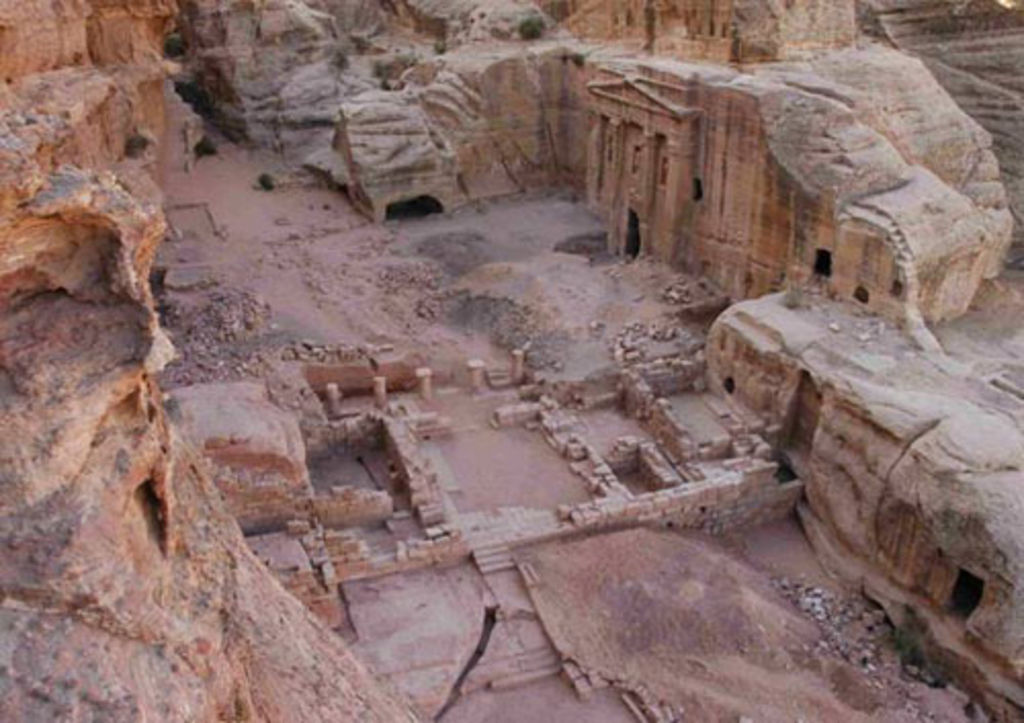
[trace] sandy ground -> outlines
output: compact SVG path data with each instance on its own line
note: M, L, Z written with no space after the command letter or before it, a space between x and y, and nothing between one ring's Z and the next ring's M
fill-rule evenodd
M624 265L606 257L554 251L582 236L591 247L601 231L596 218L570 196L523 198L462 209L454 213L375 225L358 216L342 193L312 186L310 179L276 175L278 187L267 193L255 183L261 172L277 173L274 156L218 140L218 155L201 159L189 174L172 161L164 175L167 214L174 231L159 252L158 296L165 323L186 358L164 375L167 386L264 374L277 349L291 341L352 345L389 344L424 352L436 368L461 367L469 356L505 364L511 346L528 346L530 363L558 376L578 378L611 365L614 336L629 322L688 329L676 344L700 339L700 326L689 328L660 292L682 277L664 266L644 261Z
M779 594L769 570L785 570L818 579L820 572L799 534L780 525L750 533L743 543L752 559L705 538L635 529L536 549L528 557L542 581L533 596L544 625L562 654L611 679L643 682L660 698L684 709L686 721L736 721L743 715L757 721L858 721L963 720L963 696L903 680L891 665L869 675L841 659L818 651L819 630L815 623Z

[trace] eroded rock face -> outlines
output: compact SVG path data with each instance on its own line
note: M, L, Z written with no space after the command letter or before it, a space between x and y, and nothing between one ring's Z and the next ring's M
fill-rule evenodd
M359 93L381 86L381 72L373 66L404 61L408 55L426 59L436 54L435 41L443 48L469 42L512 38L522 18L535 15L550 23L530 0L401 0L387 4L362 0L279 0L226 3L221 0L183 0L180 23L189 48L189 67L211 100L213 118L229 135L284 152L286 160L297 163L328 146L341 102Z
M198 82L213 102L210 110L219 126L232 136L286 152L292 160L301 161L311 150L329 143L341 98L372 86L371 80L345 72L351 47L350 34L373 31L380 26L380 12L376 3L302 2L282 1L225 3L220 0L184 0L181 9L180 24L189 48L189 62Z
M756 67L746 74L718 66L684 64L655 59L606 61L589 86L588 197L592 209L607 220L612 251L621 254L650 254L713 279L734 299L751 298L789 286L821 286L835 296L904 322L927 340L924 323L957 317L965 311L982 280L998 274L1010 239L1010 218L988 135L956 107L919 62L895 51L877 47L830 52L805 63Z
M657 54L693 59L752 62L793 58L809 52L846 46L856 38L856 29L853 3L830 0L800 0L783 3L758 0L671 0L667 3L648 0L632 0L613 2L606 0L569 0L567 26L582 38L625 42L652 50Z
M991 133L1016 221L1015 243L1024 245L1024 77L1020 71L1024 63L1024 7L1012 8L995 0L982 0L933 2L925 0L865 0L865 15L900 49L920 56L937 79L963 109Z
M168 421L153 376L173 352L157 324L148 283L149 268L166 226L148 175L162 131L161 74L156 47L167 26L170 6L162 3L22 3L0 2L2 61L11 82L0 89L0 404L0 537L8 550L0 565L0 638L0 717L9 720L408 720L407 708L379 685L342 645L272 578L246 547L236 525L224 511L200 461Z
M204 384L178 388L173 394L183 432L213 464L215 483L224 495L228 510L245 532L266 526L269 522L262 513L261 496L270 494L310 498L312 490L306 465L306 448L296 418L270 403L264 385L247 382Z
M923 622L937 656L955 676L1010 720L1016 720L1024 700L1024 541L1019 522L1024 506L1021 471L1024 466L1024 418L1017 398L993 388L977 370L992 363L984 358L957 358L910 352L905 339L871 320L860 320L817 300L788 309L777 296L733 306L716 322L707 346L711 383L732 390L735 397L777 424L778 442L808 486L804 525L820 554L834 569L863 584L867 592L884 604L895 621Z
M455 53L411 69L402 77L406 87L400 91L374 91L351 98L342 107L342 116L334 146L348 170L349 192L367 213L382 220L390 204L431 196L447 209L475 200L558 184L579 184L585 163L583 128L586 70L577 53L568 47L548 47L537 51L509 48L488 52Z

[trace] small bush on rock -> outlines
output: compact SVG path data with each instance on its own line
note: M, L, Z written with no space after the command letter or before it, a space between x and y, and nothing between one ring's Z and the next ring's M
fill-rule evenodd
M134 159L141 157L149 146L149 140L144 136L138 133L134 133L127 138L125 145L125 156L129 158Z
M177 32L173 32L166 37L164 41L164 53L167 58L178 58L184 56L186 51L186 45L181 35Z
M518 31L521 38L525 41L530 41L539 39L543 35L545 28L544 20L541 16L535 15L531 15L521 20L518 27Z
M783 305L788 309L795 310L803 306L804 301L802 289L795 286L791 286L786 289L783 298Z
M344 48L338 47L340 48L335 49L331 58L331 64L336 71L343 72L349 67L349 60L347 52Z
M218 151L216 144L206 136L204 136L194 145L194 152L198 158L216 155Z
M201 116L209 118L214 114L214 105L213 100L206 90L194 80L175 82L175 89L179 96L187 103Z
M261 173L257 180L258 186L265 191L272 191L276 186L276 182L273 176L267 173Z

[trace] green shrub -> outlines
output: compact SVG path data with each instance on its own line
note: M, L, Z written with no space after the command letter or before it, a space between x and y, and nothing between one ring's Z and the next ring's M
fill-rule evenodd
M261 173L257 180L258 186L265 191L272 191L276 186L276 182L273 176L267 173Z
M434 50L437 55L444 55L447 51L447 45L445 40L440 39L435 42L434 46Z
M343 47L339 47L334 50L331 59L331 64L337 71L342 72L346 70L349 66L349 59L346 51Z
M904 666L914 666L920 668L925 664L925 657L919 632L911 626L906 626L894 628L892 634L892 640L893 646Z
M218 153L218 149L215 143L205 135L194 145L194 152L198 158L216 155Z
M144 136L138 133L134 133L126 139L124 152L126 157L134 159L141 157L149 145L149 140Z
M189 80L185 81L180 81L175 83L175 89L179 96L195 110L195 112L204 117L211 117L214 112L214 104L212 99L205 89L194 80Z
M375 78L382 79L387 79L389 72L389 64L381 60L376 60L373 64L372 71Z
M545 23L543 17L536 15L530 15L521 20L518 27L518 31L521 38L525 41L530 41L539 39L543 35L545 28Z
M358 35L349 35L350 39L354 48L358 54L365 54L371 49L372 45L370 41L366 37Z
M797 286L790 286L784 291L783 304L787 309L795 310L802 307L804 304L803 290Z
M165 37L164 43L164 53L167 58L178 58L184 56L186 51L186 46L181 34L174 32Z
M571 59L575 66L579 68L584 67L586 60L586 56L580 52L576 52L571 55Z

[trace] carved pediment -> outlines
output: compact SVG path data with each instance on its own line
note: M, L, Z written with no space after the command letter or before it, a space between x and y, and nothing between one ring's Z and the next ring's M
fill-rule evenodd
M593 82L588 85L588 89L594 96L620 103L648 112L683 118L698 114L699 110L679 105L658 91L656 84L638 78L624 77L620 79Z

